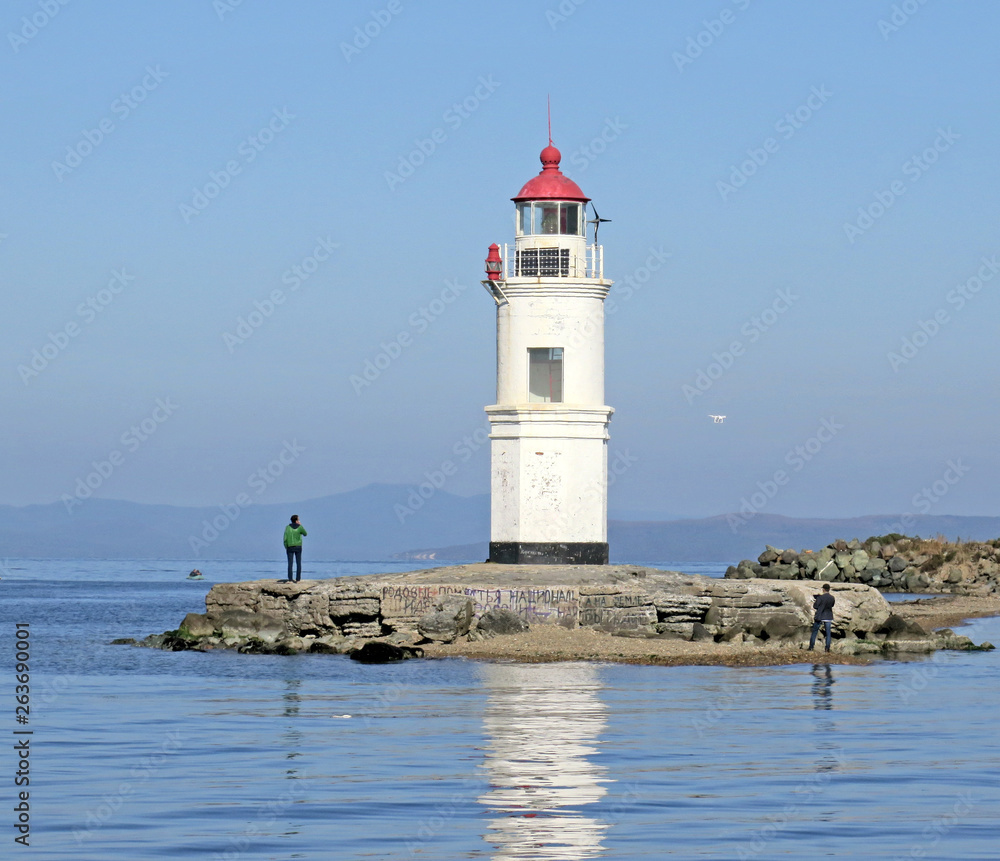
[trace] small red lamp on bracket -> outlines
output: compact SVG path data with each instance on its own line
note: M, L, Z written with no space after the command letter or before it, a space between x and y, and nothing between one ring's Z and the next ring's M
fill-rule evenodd
M503 263L499 253L499 248L498 244L494 243L489 246L488 255L485 261L485 270L489 281L498 281L502 280L502 273Z

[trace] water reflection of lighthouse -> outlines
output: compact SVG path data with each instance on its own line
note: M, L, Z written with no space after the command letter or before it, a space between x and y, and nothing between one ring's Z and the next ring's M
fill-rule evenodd
M486 839L494 848L493 859L583 859L603 856L602 841L608 824L579 809L599 801L607 792L606 769L592 762L600 734L606 729L606 709L598 696L600 688L596 668L583 664L555 664L547 665L485 665L481 671L489 694L484 720L488 740L484 763L491 789L478 799L491 811Z

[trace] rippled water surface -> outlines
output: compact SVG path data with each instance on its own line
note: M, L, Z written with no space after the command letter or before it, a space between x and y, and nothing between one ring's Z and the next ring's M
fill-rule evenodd
M576 663L537 665L442 660L365 667L338 655L255 656L226 653L171 653L108 645L110 639L174 629L187 612L199 612L212 582L274 576L274 568L254 563L214 563L204 582L186 582L184 562L8 562L0 588L5 666L13 668L13 623L31 623L31 850L6 841L25 859L507 859L804 858L809 857L989 859L1000 858L1000 660L997 653L940 653L932 658L859 667L818 664L770 668L665 668ZM319 562L312 571L322 577L421 567ZM1000 619L977 620L962 632L1000 643ZM685 566L692 573L720 574L719 566Z

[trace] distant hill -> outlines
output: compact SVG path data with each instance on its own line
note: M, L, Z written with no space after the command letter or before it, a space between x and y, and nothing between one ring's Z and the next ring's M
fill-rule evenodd
M865 538L898 530L899 515L874 515L845 519L808 519L760 514L733 530L726 514L709 518L652 522L609 521L610 556L612 562L723 562L734 564L744 558L756 558L768 543L781 548L812 549L820 548L838 538ZM988 540L1000 537L1000 517L915 516L908 534L926 537L942 535L949 539ZM488 541L481 541L471 544L421 549L402 554L399 558L453 561L485 558L488 551Z
M422 501L411 486L373 484L354 491L291 504L193 508L90 499L69 513L62 503L20 507L0 506L0 558L71 558L212 560L217 559L282 560L281 534L291 512L299 514L308 531L305 550L313 560L377 561L403 558L434 561L483 560L488 555L489 495L461 497L440 490ZM734 529L725 515L701 519L654 521L611 520L608 528L612 562L736 562L743 558L756 558L766 543L781 547L818 548L838 538L863 538L891 531L899 516L870 516L847 519L803 519L760 514ZM909 533L986 541L1000 536L1000 517L917 516Z
M91 499L69 513L62 503L20 507L0 506L0 558L191 559L283 559L282 533L291 513L298 513L308 532L306 553L314 560L386 560L414 546L471 542L489 533L489 496L461 497L439 490L426 500L419 499L409 485L370 485L358 490L292 504L252 504L242 509L233 503L223 507L182 507Z

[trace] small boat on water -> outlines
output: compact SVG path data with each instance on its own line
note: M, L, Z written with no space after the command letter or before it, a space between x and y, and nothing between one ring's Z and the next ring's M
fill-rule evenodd
M198 569L194 569L188 574L186 579L191 580L204 580L204 575Z

